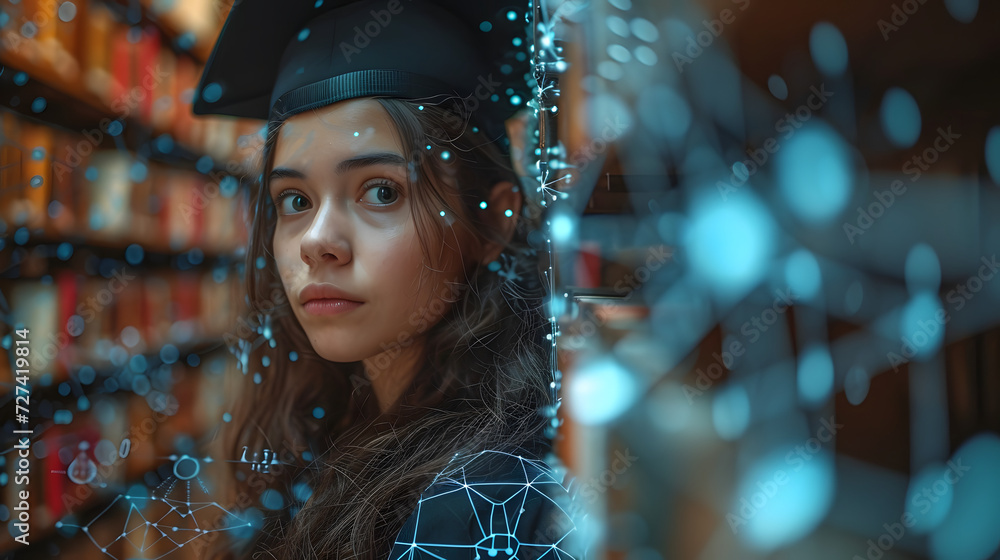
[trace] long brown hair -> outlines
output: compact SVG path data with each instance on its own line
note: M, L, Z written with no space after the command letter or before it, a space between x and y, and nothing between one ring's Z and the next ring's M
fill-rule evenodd
M236 403L224 446L232 457L266 448L277 453L280 464L272 466L266 476L233 463L230 492L262 511L259 495L267 489L278 512L267 512L253 538L240 547L215 546L215 554L230 557L261 552L277 558L386 558L405 519L413 512L418 496L453 459L485 449L527 450L531 442L543 441L547 410L552 410L550 346L545 337L548 326L538 255L543 253L532 235L541 212L496 144L470 124L463 99L438 104L379 97L411 162L408 193L426 264L433 232L443 233L442 221L434 218L442 208L473 233L477 243L496 242L506 245L501 271L476 262L463 286L441 286L455 303L439 322L427 328L423 364L391 414L380 414L361 362L333 363L318 356L290 309L276 269L272 243L276 213L266 184L282 119L269 123L255 196L245 274L250 315L261 319L253 337L244 337L235 352L243 357L247 382ZM477 210L494 183L507 179L520 187L523 202L513 239L505 240ZM458 188L462 208L449 208L446 177ZM321 407L325 414L313 417L314 407Z

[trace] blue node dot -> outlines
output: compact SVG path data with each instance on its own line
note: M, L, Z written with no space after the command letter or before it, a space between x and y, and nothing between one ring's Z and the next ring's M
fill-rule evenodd
M31 154L32 159L36 161L40 161L44 159L46 152L44 148L40 147L37 147L32 150L32 156Z
M293 362L297 361L298 357L298 353L294 351L290 351L289 354L289 360Z
M439 212L440 216L444 217L445 216L445 212L446 211L442 210Z
M223 421L229 423L232 419L231 413L227 412L223 414Z
M173 150L174 146L174 142L172 136L169 134L161 134L156 140L156 147L159 152L164 153L169 153Z
M270 364L270 360L269 356L263 356L262 359L262 364L264 367L268 367Z
M66 261L72 256L73 252L73 246L67 242L63 242L58 246L57 251L57 257L61 260Z
M324 417L325 415L325 410L321 407L315 407L312 412L312 413L315 418L320 419Z
M441 159L446 160L450 159L450 151L449 153L446 149L445 151L442 151L441 156L440 154Z
M232 176L226 176L220 181L219 186L221 194L226 198L230 198L235 195L239 185L238 180Z
M214 163L211 157L206 155L199 158L196 164L196 168L200 173L207 174L213 169Z
M485 201L481 201L483 202L480 202L480 207L481 209L485 209L487 208L487 204Z
M134 44L138 44L142 37L142 32L141 28L137 26L132 26L128 31L127 35L127 39L130 43Z
M426 147L427 150L431 150L432 148L433 147L430 144L426 145Z
M323 0L316 0L315 5L314 3L314 8L318 8L322 6L323 2Z
M30 180L30 184L33 188L37 188L43 185L44 181L44 179L39 175L34 175Z
M490 97L491 101L495 102L499 100L499 96L498 94L494 94Z
M356 131L352 134L356 137L358 137L360 132Z
M919 107L911 94L902 88L894 87L888 90L883 98L880 110L880 118L883 130L890 142L897 147L906 148L914 145L918 140L921 129L921 117Z
M508 209L504 211L505 216L510 217L513 215L513 211L510 209Z
M47 104L46 100L42 97L37 97L39 98L34 99L31 105L32 112L38 113L42 112L46 108Z
M142 260L144 256L144 250L140 245L136 244L132 244L127 247L125 254L126 260L129 264L135 265L139 264Z
M120 121L116 120L111 122L108 126L107 131L111 136L116 136L120 135L123 131L123 125Z
M513 21L516 19L517 15L515 11L511 10L507 12L507 18L509 21Z
M148 169L146 165L137 161L131 167L129 173L130 180L133 182L138 183L144 182L148 174Z
M189 354L186 360L189 366L193 367L197 367L200 363L200 357L196 354Z
M176 346L169 344L165 344L161 349L159 353L160 359L166 364L171 364L177 361L179 355L179 351Z
M995 126L988 132L985 144L985 151L987 168L995 184L1000 185L1000 126Z
M823 74L834 76L841 75L846 70L848 63L848 51L845 39L837 27L827 22L820 22L813 27L810 34L810 53L816 65Z
M22 227L15 231L14 238L15 243L19 245L24 245L28 240L30 235L28 229L24 227Z
M28 76L24 71L16 73L13 79L15 84L19 86L23 86L28 80Z
M260 373L259 372L255 372L253 378L253 382L256 384L260 384L262 381L262 377Z
M213 103L221 99L222 87L217 83L212 82L204 87L202 93L202 99L210 103Z
M260 256L256 258L255 264L258 269L263 269L266 265L266 261L264 257Z
M479 28L484 32L488 32L492 29L492 25L491 23L487 21L483 21L482 23L481 21Z
M511 65L507 64L503 64L500 68L501 72L502 73L506 75L511 73L513 71L513 67Z
M787 99L788 95L788 91L787 84L784 79L777 75L771 75L768 80L768 90L777 98L783 100Z
M971 23L974 19L978 11L979 4L979 0L945 0L944 4L951 16L961 23Z
M266 508L272 510L277 510L284 507L284 498L278 491L269 488L262 493L260 500L262 505Z
M197 39L195 33L188 31L179 36L176 40L176 44L180 50L190 50L195 44Z
M418 108L418 110L424 110L424 106L423 105L419 105Z
M519 46L522 44L522 40L520 37L516 37L512 39L512 44L515 46Z
M491 271L495 272L500 269L500 263L496 261L492 261L494 262L489 263L488 268Z
M511 103L514 105L520 105L521 101L521 97L517 95L513 95L510 99Z
M303 28L299 33L297 37L299 41L303 41L307 39L311 31L307 28Z
M91 166L86 169L85 174L86 179L90 181L95 181L98 177L98 171L95 167Z

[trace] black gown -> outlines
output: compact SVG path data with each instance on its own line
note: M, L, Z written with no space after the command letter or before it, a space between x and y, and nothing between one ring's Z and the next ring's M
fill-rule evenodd
M582 543L581 521L584 517L577 493L571 489L572 484L564 485L559 474L540 458L549 448L541 439L530 446L508 451L487 450L449 465L422 494L414 512L405 522L396 538L389 560L443 559L448 560L537 560L583 560L586 556Z

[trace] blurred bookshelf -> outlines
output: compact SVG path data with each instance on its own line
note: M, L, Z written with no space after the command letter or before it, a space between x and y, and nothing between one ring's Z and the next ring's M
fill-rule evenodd
M15 425L13 328L19 323L30 330L31 351L45 353L31 373L30 427L34 429L30 454L31 542L27 548L14 540L16 492L17 440L4 441L0 465L1 520L8 529L0 537L0 557L157 557L169 551L167 541L153 545L149 534L137 530L128 509L114 504L135 488L149 491L170 480L179 454L208 457L207 441L223 421L224 379L236 369L224 342L242 307L240 278L247 235L247 183L261 139L263 121L192 115L194 88L231 4L209 0L145 1L83 0L22 0L0 2L0 296L4 323L0 379L6 438L21 426ZM194 547L176 548L171 557L196 557ZM106 552L97 546L104 534Z

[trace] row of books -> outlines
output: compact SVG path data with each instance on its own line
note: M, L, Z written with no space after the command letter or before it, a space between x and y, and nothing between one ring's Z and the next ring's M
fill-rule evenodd
M219 423L225 404L222 400L226 378L236 374L224 351L215 351L198 368L179 363L169 367L178 403L166 413L153 410L143 396L127 390L105 395L90 390L87 405L80 407L74 399L52 405L56 415L69 412L73 420L56 422L32 416L31 422L37 426L46 425L42 434L31 437L23 463L18 452L7 456L0 470L6 482L0 490L13 522L19 512L14 510L26 490L30 525L29 545L53 541L56 534L81 536L80 527L88 525L94 539L107 546L107 554L120 553L120 557L144 557L142 542L150 544L159 538L144 540L145 530L133 531L147 519L178 527L191 537L198 521L190 515L172 520L153 510L159 502L140 499L155 494L177 502L211 502L214 497L203 491L217 486L208 467L211 461L188 443L178 450L178 435L193 443L207 434L206 430ZM0 553L24 547L13 539L14 528L0 536ZM229 370L213 375L200 374L213 359L230 365ZM86 537L81 543L83 557L104 556ZM39 394L31 395L32 413L39 408ZM131 499L139 511L128 512ZM178 469L172 465L185 455L191 459L182 459ZM117 499L121 504L105 509ZM124 532L129 535L124 539L116 538ZM150 536L161 534L150 529Z
M154 25L131 25L101 0L76 0L72 3L53 0L24 0L3 6L7 23L0 28L0 61L10 72L23 71L27 76L13 81L12 96L30 80L40 81L83 105L96 109L110 120L123 119L126 124L137 123L152 130L155 135L169 134L173 141L195 152L221 160L241 160L240 138L263 125L260 121L210 116L196 116L191 113L192 98L203 67L202 62L185 51L175 52L159 27ZM164 4L184 5L185 26L197 26L203 41L214 40L222 16L216 2L199 0ZM98 121L91 133L104 134ZM207 12L203 18L196 17L201 12Z
M103 244L138 243L150 251L175 252L197 247L208 253L230 252L246 245L247 236L245 214L248 189L242 188L239 177L219 170L205 173L140 158L130 152L115 150L88 151L80 146L93 147L76 135L45 125L30 122L13 113L0 112L0 125L5 142L0 149L0 219L4 220L8 232L23 226L34 232L41 228L49 239L74 236Z
M244 307L239 295L242 291L239 275L232 272L195 270L187 271L167 270L162 273L143 275L142 270L126 264L110 273L110 278L84 276L72 270L59 270L48 283L32 279L11 280L0 285L0 289L11 305L11 322L29 329L33 357L31 364L35 374L51 372L57 382L66 379L72 367L84 364L106 369L121 365L124 360L136 355L158 355L167 343L179 348L204 341L225 340L228 334L235 337L239 315ZM0 363L0 383L13 383L13 373L8 362Z

